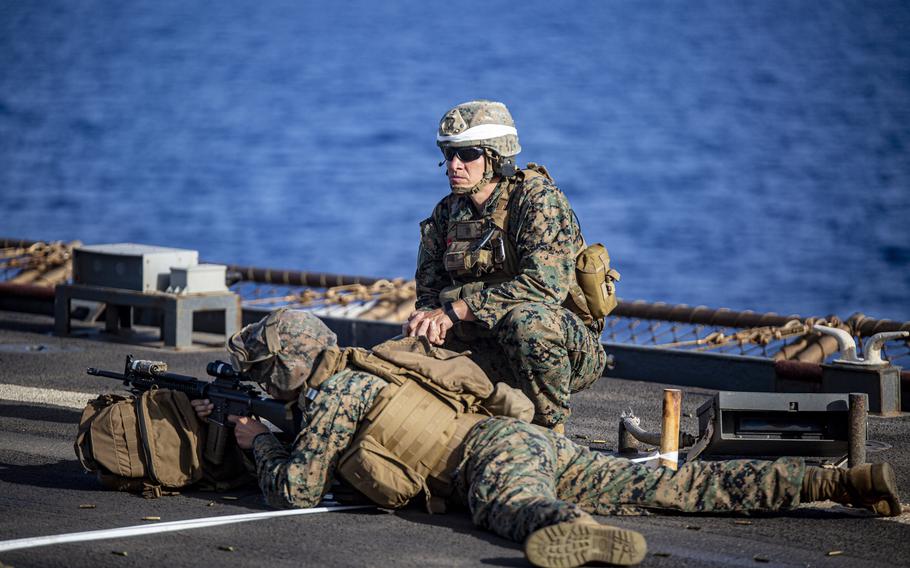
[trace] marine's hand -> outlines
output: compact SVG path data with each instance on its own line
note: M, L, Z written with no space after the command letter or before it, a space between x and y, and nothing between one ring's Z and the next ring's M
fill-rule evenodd
M208 399L197 399L189 401L197 415L197 417L204 420L211 414L214 408L214 404Z
M415 310L409 315L407 320L402 327L402 334L406 336L415 336L412 331L430 312L426 310Z
M437 345L443 344L448 330L452 328L453 324L452 320L448 317L442 309L438 309L426 312L417 322L412 321L408 323L407 336L426 336L432 344Z
M439 345L444 343L448 330L452 328L454 323L441 307L434 310L420 310L412 312L402 329L403 334L410 337L419 336L426 336L432 344ZM467 304L464 300L457 300L451 304L459 321L472 321L476 319Z
M228 415L228 421L234 424L235 437L239 447L243 449L247 450L252 448L253 440L260 434L269 432L268 428L256 419L234 415Z

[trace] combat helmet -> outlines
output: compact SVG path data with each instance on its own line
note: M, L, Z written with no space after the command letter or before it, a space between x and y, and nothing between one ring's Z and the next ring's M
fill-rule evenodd
M319 318L303 310L280 309L273 312L258 322L246 326L228 340L227 347L235 367L268 389L289 393L302 386L312 371L318 357L325 349L337 346L337 337Z
M446 112L440 121L436 139L437 145L444 153L447 148L456 148L476 146L486 149L486 161L484 177L478 184L469 188L452 187L453 193L464 194L475 193L495 176L510 177L517 173L514 158L521 150L515 125L509 110L503 103L489 100L473 100L458 105Z

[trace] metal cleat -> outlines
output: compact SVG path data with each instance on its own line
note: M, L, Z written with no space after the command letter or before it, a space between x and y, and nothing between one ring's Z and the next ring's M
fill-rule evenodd
M835 337L841 357L833 362L840 364L871 366L879 366L888 364L881 356L881 350L884 343L889 340L902 338L910 336L910 332L904 331L879 333L871 337L865 346L862 358L858 357L855 340L851 334L842 329L817 324L812 327L818 332Z
M883 345L886 341L903 338L910 336L910 332L906 331L897 331L895 332L884 332L873 335L869 341L864 345L864 356L865 364L879 365L888 363L881 356L881 352Z

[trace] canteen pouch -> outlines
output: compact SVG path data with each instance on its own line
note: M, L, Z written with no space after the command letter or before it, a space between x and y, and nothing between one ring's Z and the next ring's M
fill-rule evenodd
M617 305L615 282L620 280L620 275L617 271L610 268L610 260L608 251L602 244L596 243L583 250L576 259L576 279L587 306L587 311L595 321L605 318Z
M380 445L372 436L366 435L356 440L353 447L340 459L338 471L341 477L377 505L393 509L403 507L411 499L425 489L425 481L417 472Z

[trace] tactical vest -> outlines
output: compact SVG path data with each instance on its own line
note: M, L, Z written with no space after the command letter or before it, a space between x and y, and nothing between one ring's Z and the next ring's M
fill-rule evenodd
M516 176L508 180L497 202L496 208L489 216L482 219L452 222L447 228L446 240L448 245L443 258L445 268L455 283L480 282L493 284L505 281L518 274L518 258L514 247L508 236L508 208L512 194L525 179L542 175L535 170L523 170Z
M470 428L487 417L479 403L493 392L493 385L483 372L467 355L431 346L424 338L409 338L380 344L371 351L355 348L327 349L308 381L309 388L316 388L327 379L344 368L363 370L378 376L390 383L380 393L359 427L350 449L339 459L339 475L380 507L398 508L423 491L429 512L444 511L444 499L452 494L452 474L462 456L460 450Z
M544 177L554 182L544 166L529 163L526 168L508 180L492 213L484 219L452 222L447 229L448 246L444 254L444 265L454 284L440 292L441 303L469 296L486 286L495 285L510 280L519 274L519 261L515 246L508 236L509 204L519 185L535 177ZM602 320L616 305L615 282L620 279L619 272L610 268L609 253L600 243L587 247L582 236L581 250L576 258L576 270L563 306L573 312L588 326L603 328Z

